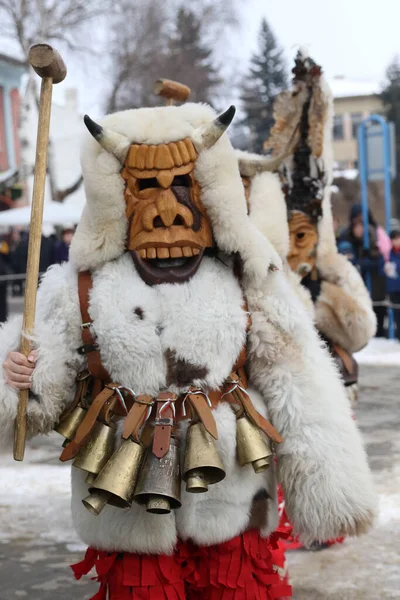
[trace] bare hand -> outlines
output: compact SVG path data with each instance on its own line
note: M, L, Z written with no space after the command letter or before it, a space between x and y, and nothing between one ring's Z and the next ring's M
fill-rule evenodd
M38 350L32 350L29 355L28 358L18 352L10 352L3 366L5 383L17 390L26 389L30 389L32 386L32 377L36 361L38 357Z

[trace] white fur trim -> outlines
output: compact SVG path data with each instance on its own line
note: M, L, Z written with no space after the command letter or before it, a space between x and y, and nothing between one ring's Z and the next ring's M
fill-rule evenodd
M244 273L253 280L264 279L267 275L270 264L281 268L281 260L274 248L248 218L243 186L238 168L237 159L227 136L223 136L214 146L200 154L195 167L195 175L202 189L202 201L206 208L212 222L213 230L219 248L228 254L239 253L243 261Z
M250 219L259 230L267 237L279 254L282 260L285 261L289 251L289 233L287 221L287 210L278 174L268 173L263 173L255 176L251 179L250 198Z

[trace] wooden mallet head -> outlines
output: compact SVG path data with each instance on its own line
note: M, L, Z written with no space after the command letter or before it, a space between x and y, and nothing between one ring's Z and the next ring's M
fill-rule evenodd
M67 72L64 62L59 53L48 44L36 44L31 47L29 51L28 58L29 62L37 74L42 78L51 78L54 85L61 82L65 79Z
M156 81L156 82L153 90L155 94L160 96L166 99L167 105L172 105L174 101L185 102L188 98L191 91L189 87L181 83L172 80L164 79L160 79Z

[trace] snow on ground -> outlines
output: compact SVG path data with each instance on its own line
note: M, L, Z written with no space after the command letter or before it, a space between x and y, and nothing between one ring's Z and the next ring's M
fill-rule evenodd
M60 452L62 438L58 434L54 434L48 438L38 438L27 446L24 461L20 463L16 463L10 454L0 456L0 543L4 543L14 540L34 540L36 544L50 544L56 542L62 542L74 545L80 543L72 527L70 505L70 466L58 463L57 456ZM50 460L55 464L47 464Z
M389 340L381 338L373 338L365 348L354 355L359 364L368 365L380 365L395 366L400 365L400 343L396 340Z

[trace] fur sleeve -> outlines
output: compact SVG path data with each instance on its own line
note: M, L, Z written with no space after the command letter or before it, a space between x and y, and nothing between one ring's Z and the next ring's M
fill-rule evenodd
M261 392L267 404L270 418L285 441L277 447L278 459L278 476L284 490L288 514L293 523L295 531L306 544L316 540L325 540L342 535L356 535L368 530L374 519L376 508L376 498L366 456L358 429L352 419L346 394L329 354L319 339L310 319L298 298L294 296L282 274L274 273L269 276L265 290L246 289L253 325L249 335L249 366L251 379Z
M316 327L329 338L338 343L346 350L350 352L356 352L365 346L376 331L376 319L369 294L360 275L357 270L348 260L345 256L333 252L329 258L319 260L318 269L324 281L316 306Z
M62 412L74 397L76 373L83 367L83 360L76 351L80 344L80 315L77 292L76 275L68 264L53 266L43 278L38 294L35 328L31 346L39 350L39 356L34 371L32 393L28 406L28 437L51 431ZM18 398L18 393L4 382L4 373L1 369L0 380L0 442L2 446L10 446L12 438ZM3 325L0 331L0 360L3 365L9 351L19 350L22 321L21 316L15 316Z

